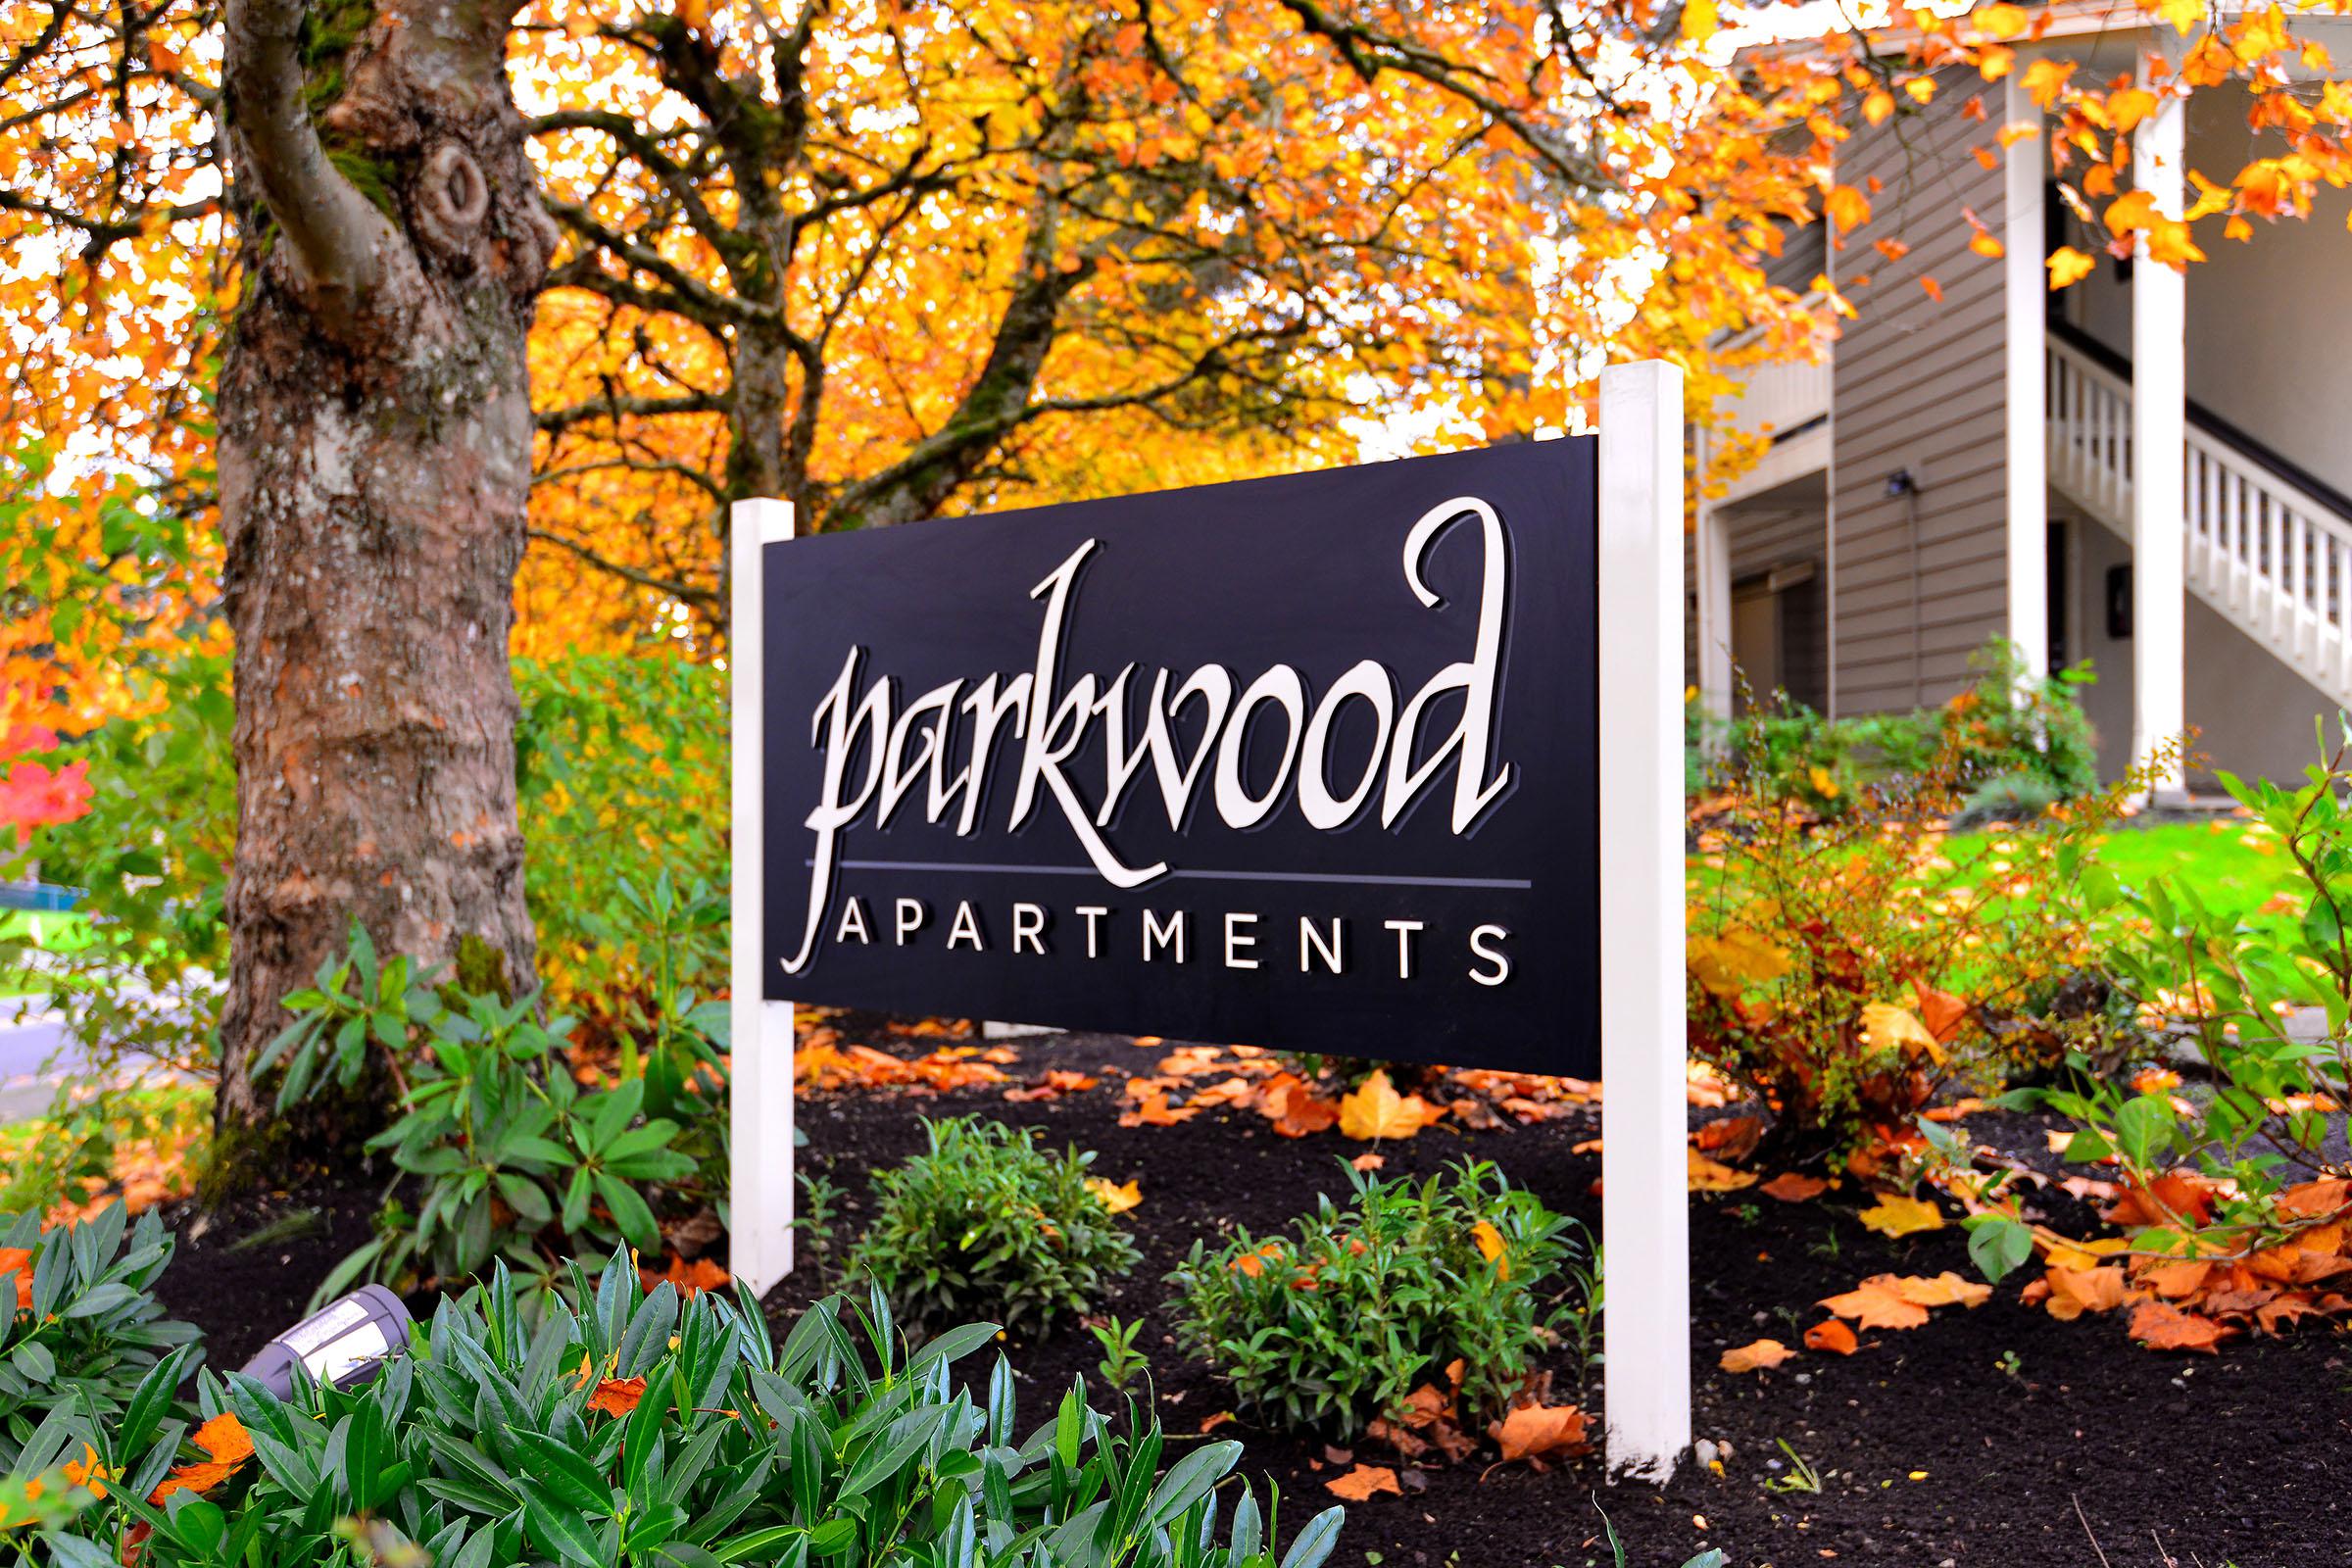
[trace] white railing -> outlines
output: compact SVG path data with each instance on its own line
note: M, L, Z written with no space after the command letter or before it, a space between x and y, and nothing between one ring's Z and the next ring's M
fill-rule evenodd
M2185 586L2340 704L2352 706L2352 517L2278 474L2219 433L2191 424L2185 437L2182 536ZM2048 344L2048 472L2053 487L2125 538L2132 537L2132 385L2072 346L2052 337Z
M1826 359L1818 363L1765 362L1737 371L1744 390L1734 407L1733 421L1742 432L1787 434L1828 415L1832 393L1831 367Z

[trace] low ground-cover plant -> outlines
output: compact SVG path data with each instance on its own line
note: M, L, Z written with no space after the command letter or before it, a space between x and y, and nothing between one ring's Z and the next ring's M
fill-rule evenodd
M1120 1222L1088 1184L1094 1153L1070 1148L1057 1154L1041 1148L1035 1131L970 1117L924 1121L926 1150L875 1180L876 1218L848 1259L848 1273L873 1282L910 1325L927 1331L961 1315L988 1310L1012 1330L1039 1328L1058 1315L1085 1313L1109 1283L1132 1272L1140 1254Z
M0 1217L0 1308L8 1313L0 1329L0 1467L14 1468L42 1425L62 1409L104 1423L119 1417L156 1367L168 1359L183 1374L191 1358L173 1354L198 1337L193 1326L167 1318L151 1288L172 1256L173 1241L151 1211L129 1225L122 1203L113 1203L85 1222L42 1229L38 1212ZM40 1454L38 1468L47 1468L49 1456Z
M2088 1046L2107 1025L2102 1010L2086 1004L2078 979L2093 960L2091 914L2065 899L2065 884L2094 861L2094 841L2122 803L2128 783L1997 841L1993 857L1959 865L1943 850L1970 774L1965 749L1949 734L1937 754L1913 773L1855 788L1842 814L1825 818L1790 797L1760 788L1726 793L1699 839L1698 875L1690 910L1690 1046L1770 1109L1778 1157L1850 1159L1886 1142L1908 1142L1914 1116L1949 1085L1984 1094L2055 1065L2069 1049Z
M292 1020L262 1056L263 1071L283 1064L277 1102L288 1106L323 1085L348 1086L375 1069L398 1084L400 1118L369 1141L415 1181L415 1211L396 1201L379 1217L376 1235L329 1273L316 1298L326 1300L363 1277L411 1286L425 1278L458 1283L477 1275L495 1258L546 1286L562 1284L552 1259L565 1251L619 1243L651 1252L662 1244L653 1199L690 1207L724 1175L680 1149L681 1125L667 1116L646 1114L650 1100L683 1098L676 1073L658 1081L645 1070L610 1085L582 1087L560 1054L568 1019L539 1020L532 992L510 1000L416 970L404 956L380 958L364 930L355 930L348 954L321 966L312 987L285 999Z
M127 1561L135 1533L141 1568L265 1568L426 1560L459 1568L535 1561L574 1568L736 1563L803 1568L810 1563L1203 1568L1275 1568L1271 1524L1243 1487L1227 1523L1213 1494L1241 1455L1239 1443L1202 1443L1160 1472L1164 1439L1156 1423L1133 1412L1118 1424L1092 1410L1075 1385L1042 1428L1018 1432L1010 1370L1000 1358L982 1393L958 1385L953 1364L996 1337L992 1323L950 1329L906 1354L878 1296L855 1312L834 1298L810 1307L779 1348L770 1343L755 1300L643 1289L622 1257L594 1283L576 1273L580 1311L558 1305L535 1322L504 1270L460 1302L445 1301L411 1351L356 1392L305 1388L283 1402L248 1379L208 1380L201 1398L216 1426L126 1449L102 1433L99 1457L111 1473L131 1477L48 1539L69 1568ZM1280 1568L1316 1568L1332 1551L1342 1517L1335 1507L1302 1529Z
M1592 1310L1589 1257L1574 1221L1555 1213L1486 1162L1471 1162L1425 1181L1387 1181L1346 1166L1351 1194L1344 1206L1327 1197L1285 1237L1259 1239L1243 1229L1219 1249L1199 1241L1174 1274L1180 1338L1190 1351L1221 1371L1244 1402L1288 1424L1350 1438L1376 1419L1398 1417L1418 1385L1450 1381L1464 1422L1480 1424L1501 1413L1563 1320Z

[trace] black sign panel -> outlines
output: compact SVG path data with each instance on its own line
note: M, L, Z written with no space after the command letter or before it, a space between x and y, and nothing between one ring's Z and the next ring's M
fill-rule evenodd
M765 548L764 970L769 998L1591 1076L1598 1067L1594 442L1588 437L780 543Z

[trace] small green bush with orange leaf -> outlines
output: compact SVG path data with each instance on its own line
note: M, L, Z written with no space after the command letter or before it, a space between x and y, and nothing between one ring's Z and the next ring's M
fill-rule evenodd
M119 1201L84 1222L43 1229L37 1212L0 1219L0 1468L15 1469L28 1446L62 1410L101 1421L115 1419L131 1403L154 1371L168 1360L184 1371L188 1355L175 1354L198 1337L193 1326L167 1318L152 1290L173 1252L173 1242L152 1210L130 1225Z
M1352 1191L1345 1206L1324 1195L1315 1212L1295 1222L1293 1237L1259 1239L1241 1229L1220 1249L1198 1242L1173 1275L1180 1336L1187 1348L1221 1372L1244 1404L1287 1424L1350 1438L1376 1420L1400 1420L1419 1385L1451 1383L1450 1400L1465 1424L1499 1415L1526 1383L1538 1357L1563 1336L1581 1344L1595 1302L1579 1229L1486 1162L1471 1162L1425 1181L1386 1181L1344 1164Z
M2063 884L2080 874L2123 796L2118 793L2060 808L1997 841L1990 856L1963 865L1944 853L1950 823L1974 775L1970 753L1952 731L1918 771L1856 788L1841 814L1827 817L1781 791L1735 788L1717 799L1700 828L1690 915L1689 1008L1690 1049L1770 1109L1776 1157L1871 1162L1874 1150L1914 1141L1913 1118L1946 1090L1987 1094L2096 1043L2106 1025L2097 987L2082 980L2095 959L2089 919L2062 902Z

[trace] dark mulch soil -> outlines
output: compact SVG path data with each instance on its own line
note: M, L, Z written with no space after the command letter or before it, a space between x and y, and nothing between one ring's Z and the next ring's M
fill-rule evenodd
M1791 1206L1749 1193L1692 1196L1694 1432L1729 1450L1719 1474L1690 1461L1668 1486L1611 1481L1595 1458L1536 1472L1525 1466L1401 1469L1407 1494L1353 1505L1336 1563L1473 1568L1560 1568L1610 1563L1603 1510L1635 1568L1670 1568L1714 1545L1738 1568L1843 1562L1901 1568L1982 1563L1989 1568L2332 1568L2352 1561L2352 1345L2316 1324L2288 1339L2230 1344L2219 1357L2156 1354L2131 1344L2119 1319L2062 1323L2018 1302L2015 1279L1976 1312L1946 1307L1919 1331L1869 1334L1851 1358L1805 1354L1774 1373L1734 1377L1716 1369L1722 1349L1767 1336L1795 1346L1823 1298L1876 1273L1970 1272L1958 1228L1888 1242L1858 1225L1852 1193ZM830 1258L815 1250L765 1304L781 1320L833 1281L833 1261L866 1218L867 1173L920 1148L920 1116L980 1111L1099 1152L1097 1170L1117 1182L1140 1176L1145 1201L1131 1216L1145 1261L1102 1312L1145 1320L1162 1420L1177 1435L1233 1406L1214 1370L1180 1353L1161 1281L1194 1242L1239 1225L1270 1233L1347 1182L1340 1161L1363 1149L1332 1135L1286 1141L1254 1114L1213 1109L1176 1127L1121 1129L1115 1077L1100 1089L1051 1102L1006 1103L998 1088L937 1096L866 1092L804 1100L805 1164L847 1192ZM181 1233L185 1253L167 1277L167 1299L213 1335L215 1364L230 1364L292 1316L332 1260L363 1237L371 1195L307 1195ZM1569 1152L1601 1129L1587 1109L1550 1123L1480 1133L1441 1125L1385 1150L1385 1175L1425 1174L1462 1157L1489 1157L1555 1207L1596 1226L1598 1157ZM1343 1470L1317 1437L1260 1430L1245 1416L1215 1432L1246 1441L1245 1472L1281 1486L1287 1531L1329 1502L1323 1484ZM1070 1322L1006 1351L1022 1382L1024 1421L1042 1421L1074 1373L1098 1382L1099 1346ZM1022 1038L1013 1074L1034 1079L1053 1066L1145 1074L1165 1051L1103 1035ZM2048 1165L2040 1121L1982 1115L1967 1122L1973 1137ZM320 1210L324 1234L239 1251L231 1239L290 1207ZM872 1030L866 1043L909 1056L940 1044ZM1794 1471L1783 1442L1819 1474L1819 1491L1777 1490ZM2085 1219L2070 1200L2052 1197L2049 1217L2066 1229ZM1563 1355L1552 1364L1555 1391L1573 1389L1577 1372Z
M242 1367L271 1337L299 1322L315 1290L339 1260L368 1240L381 1190L311 1189L258 1193L208 1215L189 1200L165 1213L177 1241L174 1257L158 1282L157 1293L170 1316L194 1322L205 1330L206 1365L218 1371Z

